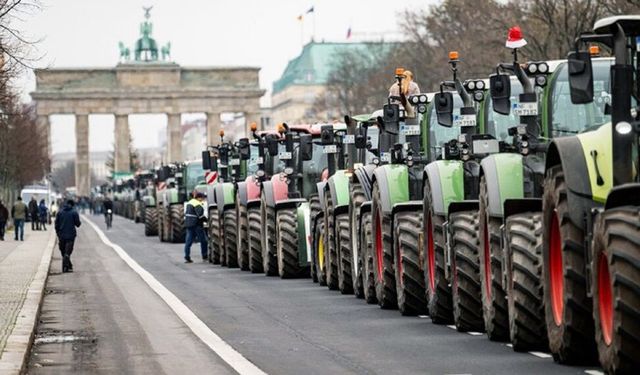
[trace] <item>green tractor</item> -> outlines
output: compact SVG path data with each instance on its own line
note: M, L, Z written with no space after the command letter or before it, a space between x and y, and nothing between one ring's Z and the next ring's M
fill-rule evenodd
M147 185L141 185L142 192L141 195L141 204L143 207L143 217L145 236L154 236L158 235L158 220L157 199L158 179L157 170L155 171L149 171L152 179L147 181Z
M155 194L153 186L153 182L155 175L152 171L146 170L135 173L134 179L135 196L134 205L134 222L139 223L145 223L146 208L147 206L145 199L149 202L148 196ZM152 206L156 206L154 201Z
M604 111L611 114L611 121L574 136L554 139L549 146L546 157L544 188L542 201L543 277L544 303L549 345L555 360L564 363L589 363L598 351L601 366L609 373L636 373L640 367L640 173L639 146L640 125L637 106L640 89L638 66L640 26L640 16L619 16L602 19L595 23L592 34L584 34L576 41L576 50L568 55L568 67L571 101L585 109L581 117L593 115L587 112L596 108L594 94L598 84L599 69L588 53L579 50L581 43L594 42L604 44L612 50L615 61L609 68L611 84L611 102Z

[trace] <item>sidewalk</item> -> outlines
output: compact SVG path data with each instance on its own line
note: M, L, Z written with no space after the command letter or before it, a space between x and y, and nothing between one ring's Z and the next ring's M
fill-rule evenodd
M25 241L18 242L13 239L13 232L7 234L4 241L0 243L0 374L17 374L21 371L28 354L28 350L30 345L37 320L38 313L55 241L55 235L53 230L43 231L33 231L29 228L25 228Z

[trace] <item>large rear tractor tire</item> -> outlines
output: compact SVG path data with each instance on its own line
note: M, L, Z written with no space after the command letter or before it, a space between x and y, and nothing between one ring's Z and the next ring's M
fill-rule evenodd
M378 183L374 183L373 192L373 202L372 206L373 218L373 267L375 278L376 297L378 301L379 306L384 309L393 309L397 308L397 299L395 275L393 264L393 251L392 236L391 219L390 215L383 212L381 204L382 199Z
M453 306L451 289L445 276L445 235L444 224L445 220L443 216L434 214L433 209L431 192L429 181L426 181L424 186L423 217L423 256L426 288L429 313L433 323L438 324L449 324L453 322Z
M510 216L506 221L507 245L507 278L507 290L510 340L515 351L548 350L548 344L544 313L542 285L542 213L523 213Z
M355 291L353 290L352 269L352 264L351 243L348 211L339 215L335 216L336 232L336 243L338 263L338 288L342 294L351 294Z
M452 274L452 290L454 323L458 331L463 332L473 331L480 332L484 331L484 324L482 308L479 262L478 211L462 211L450 215L450 226L452 233L451 251L453 251Z
M277 246L278 272L281 278L285 279L303 277L308 275L308 267L304 267L300 266L299 251L298 252L299 237L297 215L297 208L286 208L278 211L276 220L277 226Z
M567 199L567 189L561 165L549 169L545 181L543 199L543 282L545 317L550 350L555 360L561 363L572 364L586 364L595 363L596 353L594 326L592 314L592 300L587 294L584 251L584 232L571 221Z
M377 298L375 286L374 262L373 247L372 218L371 211L361 214L360 245L361 253L360 257L363 265L362 274L364 299L369 304L377 304Z
M321 208L318 196L314 194L311 196L309 201L310 205L310 219L312 224L311 229L314 233L313 234L312 247L310 263L310 275L314 283L319 283L317 268L318 270L317 259L317 247L315 233L315 221L317 216L321 210Z
M158 216L156 207L146 207L144 211L145 213L144 226L145 224L145 236L154 236L158 235Z
M366 198L361 184L357 180L350 182L349 187L350 198L349 205L349 226L351 231L350 236L351 236L350 243L352 271L352 277L354 293L357 298L364 298L363 273L363 266L361 246L359 239L360 239L358 218L360 213L360 207Z
M237 204L236 209L236 213L238 220L236 251L238 255L237 259L238 265L242 271L249 271L249 252L248 223L247 210L246 206L241 204L238 196L236 199Z
M313 256L314 262L313 266L315 267L319 285L322 286L327 286L326 277L326 266L325 261L326 241L324 235L325 231L324 230L324 217L322 216L317 219L314 231L314 240L313 244L314 252Z
M209 209L209 220L208 224L209 232L209 246L210 262L214 264L221 264L221 245L219 212L217 207Z
M225 209L223 213L224 229L224 242L226 262L226 266L230 268L238 268L238 253L237 222L237 212L234 207Z
M503 223L499 218L491 217L488 211L488 190L486 181L483 175L480 182L480 199L479 210L481 255L480 264L480 270L482 291L483 313L485 328L488 338L493 341L508 341L510 337L509 332L508 306L505 289L502 284L503 261L503 251L501 245L501 234L500 227Z
M606 373L632 374L637 373L640 368L640 207L625 206L607 210L600 217L595 228L593 245L594 263L592 278L593 296L593 306L595 325L595 336L600 362Z
M182 204L176 204L171 206L170 205L171 217L172 239L172 243L185 243L186 231L184 224L184 209Z
M325 256L324 265L325 263L325 271L327 286L330 290L337 290L339 286L338 273L339 273L338 266L338 253L336 243L336 236L335 219L333 215L333 204L330 192L325 190L325 211L324 215L325 225L324 224L325 231L324 235L326 247L324 252Z
M261 205L261 216L262 220L261 241L263 265L263 270L266 276L278 276L277 253L276 222L276 215L275 208L267 206L266 200L263 194Z
M164 225L164 219L162 211L163 207L162 206L158 206L157 208L156 206L156 212L158 220L157 226L158 234L158 235L160 242L165 242Z
M427 314L427 306L424 274L420 263L419 246L419 235L421 227L421 218L422 212L399 212L395 215L394 224L394 236L395 274L398 308L402 315L409 316Z
M249 268L252 273L263 273L262 247L261 246L261 226L260 207L252 207L248 209L247 216L248 220L249 256Z

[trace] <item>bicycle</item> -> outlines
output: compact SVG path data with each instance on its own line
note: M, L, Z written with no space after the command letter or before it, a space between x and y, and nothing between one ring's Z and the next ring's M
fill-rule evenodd
M105 220L107 228L108 229L110 229L112 226L113 214L111 209L108 209L106 213L105 214Z

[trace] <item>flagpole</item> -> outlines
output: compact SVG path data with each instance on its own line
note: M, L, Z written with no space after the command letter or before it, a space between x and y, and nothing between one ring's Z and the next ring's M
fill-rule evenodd
M313 21L312 28L313 26L312 35L312 41L315 41L316 29L316 13L314 9L313 14Z
M300 39L301 45L303 48L304 44L304 19L301 19L300 22Z

